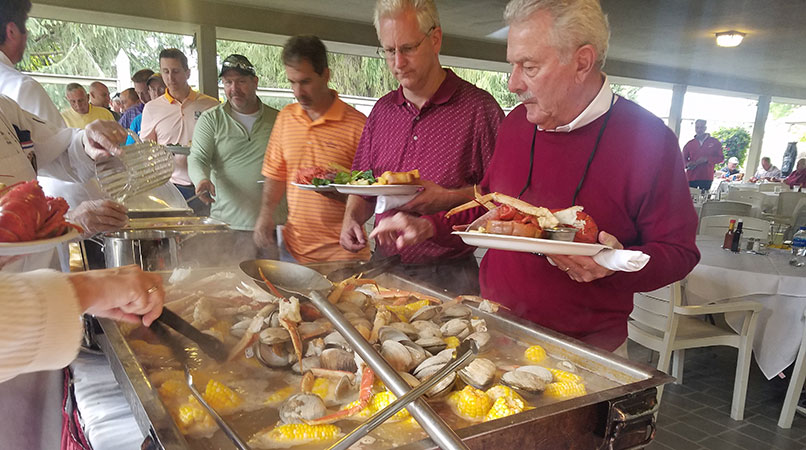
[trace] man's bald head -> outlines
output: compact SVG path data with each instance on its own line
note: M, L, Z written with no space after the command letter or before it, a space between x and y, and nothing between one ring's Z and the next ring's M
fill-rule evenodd
M108 88L105 84L101 82L96 81L90 84L90 103L94 106L105 108L108 108L110 103L110 93Z

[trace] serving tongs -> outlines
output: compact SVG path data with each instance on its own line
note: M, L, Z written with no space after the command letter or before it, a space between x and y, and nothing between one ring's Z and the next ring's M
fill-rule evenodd
M327 300L326 296L332 285L324 276L312 269L297 264L268 260L243 261L240 266L245 273L260 282L264 278L280 291L308 298L369 366L373 371L398 398L402 398L410 389L409 385L372 345L368 343L348 320L346 320L338 308ZM450 450L467 449L459 437L429 405L421 397L408 404L407 409L434 442L441 448Z
M163 308L163 312L157 319L155 323L159 322L173 329L198 345L200 349L217 361L222 362L226 361L229 352L225 345L218 339L208 334L203 333L194 327L180 316L167 308Z
M198 391L193 383L193 377L187 365L183 365L186 381L193 395L197 400L207 411L216 422L219 427L236 446L237 447L242 450L250 450L250 448L240 437L206 401Z
M192 394L211 416L216 422L224 434L232 441L235 446L241 450L252 450L235 431L229 425L206 401L197 389L193 383L193 377L188 366L188 355L185 346L173 335L168 330L164 322L158 320L151 324L150 328L170 350L183 367L186 382Z
M329 448L329 450L345 450L394 415L413 401L419 398L431 388L448 376L468 365L478 353L479 349L477 344L473 339L462 342L457 349L456 358L435 373L425 381L372 416L366 421L346 435Z

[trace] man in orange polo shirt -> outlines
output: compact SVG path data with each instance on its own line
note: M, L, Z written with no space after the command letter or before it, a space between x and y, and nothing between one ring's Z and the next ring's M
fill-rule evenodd
M350 168L366 120L365 116L339 99L338 94L328 87L330 73L327 63L327 53L324 45L316 36L297 36L288 40L283 49L282 57L288 79L298 102L285 107L277 116L268 145L262 171L265 178L261 210L255 228L254 240L258 247L270 252L277 248L272 214L285 192L288 200L288 218L283 230L284 245L280 249L280 259L303 263L346 260L369 259L368 247L357 253L351 253L340 246L339 239L345 206L343 197L323 195L291 186L299 169L314 166L327 167L332 162Z
M219 104L218 100L193 90L188 83L190 72L186 56L179 49L164 49L159 54L160 71L164 82L167 87L165 94L147 103L143 110L140 137L144 140L150 140L162 145L171 145L190 146L196 122L202 112ZM195 195L195 189L188 174L187 155L174 155L175 169L170 179L186 199ZM206 215L210 208L197 199L190 203L197 215Z

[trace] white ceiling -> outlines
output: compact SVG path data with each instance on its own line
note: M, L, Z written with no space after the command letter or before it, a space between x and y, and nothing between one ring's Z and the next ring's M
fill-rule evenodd
M601 0L611 25L610 51L605 69L610 75L806 100L806 0ZM49 11L49 15L77 15L84 20L113 24L112 18L138 16L137 26L147 27L149 22L166 21L214 25L232 35L231 30L245 30L242 35L252 38L263 33L281 35L313 33L330 42L342 42L370 48L378 44L371 23L374 0L140 0L133 2L126 0L35 0L35 10ZM443 54L492 61L502 61L505 56L505 40L487 37L503 27L502 12L508 0L437 0L444 32L446 36ZM735 29L748 33L744 43L737 48L727 49L715 47L714 32Z

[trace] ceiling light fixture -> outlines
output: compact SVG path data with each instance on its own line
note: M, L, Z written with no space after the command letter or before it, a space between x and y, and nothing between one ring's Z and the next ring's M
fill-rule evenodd
M738 32L740 31L731 30L729 31L719 32L715 33L717 45L721 47L735 47L739 45L742 41L746 33Z

